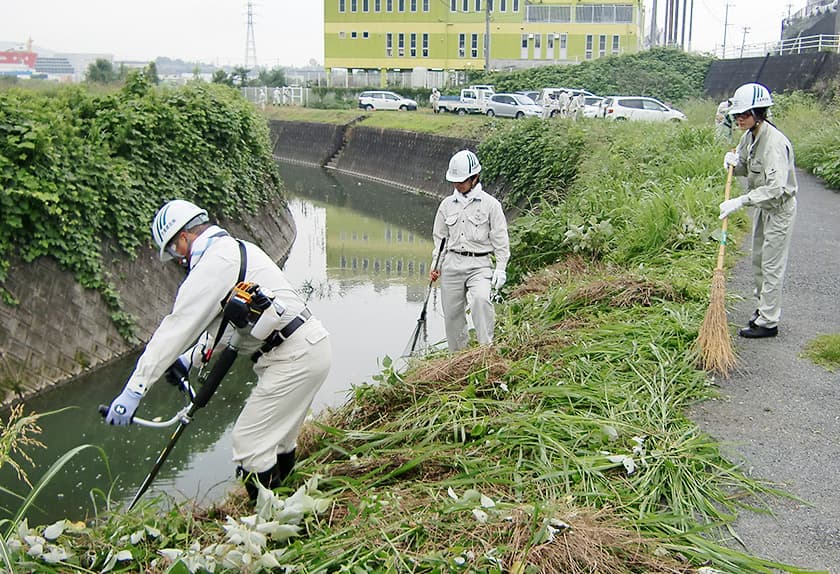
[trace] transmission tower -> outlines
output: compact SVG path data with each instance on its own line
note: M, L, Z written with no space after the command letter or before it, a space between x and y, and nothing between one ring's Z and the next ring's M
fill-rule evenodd
M254 30L254 6L253 2L249 0L247 3L247 25L246 42L244 67L249 70L257 68L257 61Z

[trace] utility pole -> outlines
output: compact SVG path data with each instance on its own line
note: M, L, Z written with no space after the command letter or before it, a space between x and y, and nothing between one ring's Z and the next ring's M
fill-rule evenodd
M692 43L693 21L694 4L694 0L691 0L690 5L689 29L688 46L688 51L691 52Z
M485 35L484 40L485 62L485 72L490 73L490 4L490 0L484 0L485 4Z
M750 29L751 28L744 26L746 27L742 27L743 32L742 39L742 43L741 48L740 57L743 58L745 42L746 35Z
M250 0L247 3L247 24L246 43L244 67L249 70L253 68L250 67L251 63L255 69L257 66L257 62L254 31L254 23L253 2Z
M652 0L651 20L649 38L648 42L650 47L658 45L657 18L657 6L658 0Z
M726 48L728 24L728 15L731 4L727 3L725 6L725 12L724 31L722 51L721 57L724 59L726 58Z

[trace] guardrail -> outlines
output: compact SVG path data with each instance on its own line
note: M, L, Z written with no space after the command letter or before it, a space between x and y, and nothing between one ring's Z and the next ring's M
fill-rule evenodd
M720 49L720 58L725 59L756 57L768 55L782 55L808 53L826 51L840 53L840 35L832 35L823 34L789 39L781 41L749 44L737 46L727 46L725 50Z

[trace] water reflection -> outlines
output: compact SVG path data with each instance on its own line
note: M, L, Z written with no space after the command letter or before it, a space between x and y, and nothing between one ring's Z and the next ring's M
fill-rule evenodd
M428 286L427 272L432 250L430 235L437 200L316 169L281 164L281 173L291 196L290 204L299 234L284 268L290 280L308 295L310 308L332 334L334 357L332 372L312 406L315 411L344 402L351 384L367 381L379 370L382 356L399 357L416 323ZM107 467L95 451L86 451L72 461L39 498L39 508L30 513L30 523L46 523L61 517L80 519L93 514L92 490L107 491L111 484L109 473L117 480L113 495L119 499L131 498L169 438L172 429L108 428L95 411L98 404L108 402L118 393L137 359L132 355L77 381L27 402L27 411L46 412L68 406L71 410L43 418L41 439L49 449L31 451L36 467L26 467L30 478L36 481L57 458L81 443L100 445L108 455ZM210 404L200 412L181 438L146 497L164 493L177 499L190 498L206 502L233 487L233 465L230 460L230 432L241 405L256 380L249 361L240 359L225 379ZM161 381L145 398L139 414L147 418L171 416L184 402L178 391ZM435 295L429 302L429 340L438 341L444 337ZM28 492L8 467L0 469L1 485L17 492ZM18 501L0 494L0 518L18 509Z

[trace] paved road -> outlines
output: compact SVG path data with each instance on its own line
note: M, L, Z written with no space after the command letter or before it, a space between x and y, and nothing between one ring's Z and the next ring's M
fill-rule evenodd
M771 481L806 502L773 499L769 502L774 516L744 511L734 526L751 554L800 567L840 574L840 373L830 373L799 356L806 344L816 335L840 332L840 194L825 188L820 181L800 171L797 215L784 288L783 308L778 338L747 341L736 336L737 371L720 383L721 398L696 406L691 417L708 433L724 443L724 452L733 460L742 460L749 475ZM727 283L727 292L744 298L728 305L730 323L745 325L754 307L751 297L751 269L747 247Z

